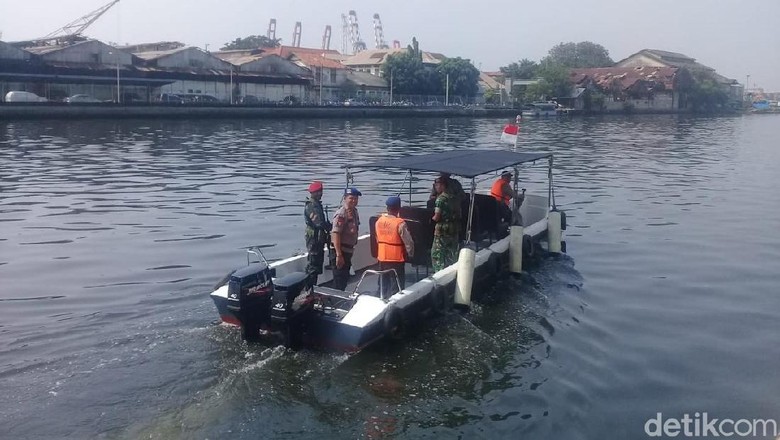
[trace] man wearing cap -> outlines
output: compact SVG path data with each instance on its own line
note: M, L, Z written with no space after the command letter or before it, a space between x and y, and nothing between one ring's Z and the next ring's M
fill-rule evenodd
M377 258L380 264L380 270L386 270L395 269L401 289L405 288L405 263L406 257L414 257L414 243L405 222L399 215L401 204L401 197L391 196L386 201L387 213L383 214L377 221L375 227L377 243ZM384 293L395 293L395 284L391 283L392 277L384 276L382 280Z
M499 204L499 213L504 222L510 222L512 219L512 213L509 206L511 198L517 198L521 205L524 198L524 196L515 192L511 185L512 173L506 170L501 173L499 178L494 182L491 188L491 195L496 199Z
M356 207L358 203L358 197L363 194L354 187L345 189L343 202L341 207L337 210L333 217L332 238L332 242L335 253L335 261L331 260L333 268L333 288L340 290L345 290L349 278L351 263L354 247L357 243L358 235L358 230L360 222Z
M435 204L434 214L431 220L435 222L434 236L431 251L431 259L434 272L437 272L456 262L459 243L459 227L455 212L453 196L448 190L449 180L439 176L434 182L435 188L438 194Z
M324 257L324 247L328 240L328 232L330 232L332 226L325 216L322 205L321 200L323 193L323 187L322 183L318 181L314 181L309 185L308 190L310 195L305 204L304 214L306 227L305 230L305 240L308 253L307 265L305 270L308 277L308 286L316 286L318 275L322 273Z

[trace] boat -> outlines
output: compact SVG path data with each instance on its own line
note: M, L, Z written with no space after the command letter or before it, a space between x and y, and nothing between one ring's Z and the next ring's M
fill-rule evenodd
M566 228L565 214L556 208L553 184L553 154L486 150L459 150L395 158L346 167L347 187L354 182L353 170L407 170L402 187L408 182L409 206L402 207L400 214L406 221L415 242L416 253L412 259L407 259L406 287L401 291L395 271L378 271L374 227L377 216L369 218L370 233L359 237L351 263L355 273L344 292L331 288L332 272L326 269L313 288L306 288L306 253L269 263L258 248L247 248L247 265L225 276L210 293L223 323L239 327L243 338L252 341L268 338L279 340L288 347L321 347L355 353L384 338L400 338L407 329L433 315L445 314L451 307L470 307L473 286L490 283L503 274L521 272L523 257L528 258L546 243L547 251L557 253L567 251L561 233ZM430 247L433 237L432 209L412 204L414 172L446 173L471 180L467 216L463 233L466 245L462 247L458 262L430 275ZM514 203L511 225L498 220L498 202L491 195L476 192L476 177L488 175L512 167L516 176L521 164L547 163L547 194L526 194L522 203ZM383 293L379 278L391 276L398 289ZM518 190L518 180L515 176L514 187Z
M527 105L522 111L522 117L535 117L554 116L558 115L558 105L554 102L534 102Z

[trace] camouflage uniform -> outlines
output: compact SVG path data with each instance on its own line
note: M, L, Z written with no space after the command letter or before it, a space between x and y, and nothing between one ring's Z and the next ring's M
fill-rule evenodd
M310 285L316 285L318 275L323 272L324 252L324 246L329 240L328 232L330 231L331 225L326 219L321 202L310 198L306 202L304 211L305 223L306 221L305 236L306 246L308 253L307 265L305 271L309 278Z
M454 206L455 202L453 195L447 192L444 192L437 197L435 203L435 207L439 210L441 217L435 226L434 237L431 252L431 256L433 271L436 272L456 262L458 250L458 236L459 228L455 214L455 210Z

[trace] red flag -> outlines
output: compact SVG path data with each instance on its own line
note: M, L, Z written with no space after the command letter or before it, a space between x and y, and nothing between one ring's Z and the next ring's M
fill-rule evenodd
M506 124L501 135L500 141L513 144L516 142L519 131L519 125L513 124Z

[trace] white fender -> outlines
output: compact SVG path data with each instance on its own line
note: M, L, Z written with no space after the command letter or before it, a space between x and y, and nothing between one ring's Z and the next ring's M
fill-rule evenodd
M511 226L510 229L509 252L509 272L518 274L522 273L522 260L523 238L524 233L522 226Z
M467 247L460 250L458 261L458 268L456 282L455 296L454 300L455 304L470 306L470 301L473 282L476 254L475 250Z
M561 225L561 213L558 211L550 211L548 214L548 226L547 231L548 251L554 253L561 253L561 240L562 236Z

